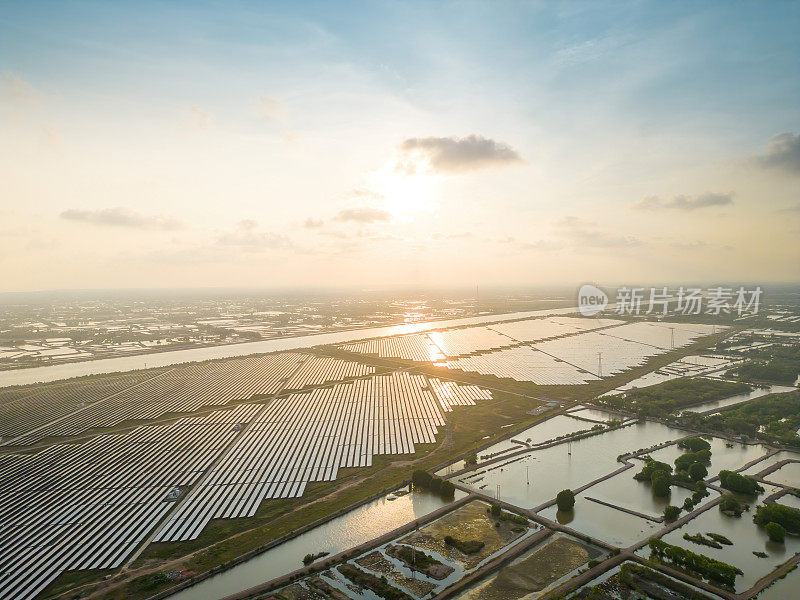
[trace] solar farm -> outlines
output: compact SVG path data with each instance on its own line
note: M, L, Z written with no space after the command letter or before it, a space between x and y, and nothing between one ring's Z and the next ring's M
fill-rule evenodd
M0 599L33 599L66 571L119 568L148 543L179 543L198 538L212 520L254 517L263 504L277 499L302 499L311 484L337 481L343 469L371 469L375 456L411 457L443 440L442 432L452 413L501 399L503 379L547 386L581 386L647 363L650 358L687 345L711 333L711 326L650 323L568 317L549 317L367 340L310 352L292 351L0 391L0 516ZM479 386L458 380L463 372L490 376ZM437 367L435 372L416 370L414 366ZM536 398L522 399L537 406Z

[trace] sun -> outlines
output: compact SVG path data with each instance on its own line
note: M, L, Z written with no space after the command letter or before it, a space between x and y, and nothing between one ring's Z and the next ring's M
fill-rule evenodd
M370 184L370 188L381 194L383 206L392 216L400 219L409 218L418 213L432 210L437 206L435 202L435 192L436 182L432 175L424 173L400 173L393 170L385 170L375 173Z

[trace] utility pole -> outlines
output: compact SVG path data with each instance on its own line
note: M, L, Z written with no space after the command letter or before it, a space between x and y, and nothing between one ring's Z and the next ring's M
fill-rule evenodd
M496 499L499 500L500 500L500 486L498 483L496 486Z
M603 377L602 372L602 352L598 352L598 377L602 378Z
M526 479L527 485L530 485L529 474L529 466L526 465Z
M673 349L675 348L674 339L674 333L675 329L674 327L670 327L671 333L671 349Z

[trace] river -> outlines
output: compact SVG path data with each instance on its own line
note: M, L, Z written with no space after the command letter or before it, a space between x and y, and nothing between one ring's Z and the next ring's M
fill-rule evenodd
M577 308L567 308L487 315L473 317L358 329L338 332L272 339L263 341L242 343L103 359L91 360L0 372L0 387L47 382L83 376L169 366L179 364L278 351L300 349L323 345L343 343L370 338L405 334L456 326L473 325L533 317L574 313Z

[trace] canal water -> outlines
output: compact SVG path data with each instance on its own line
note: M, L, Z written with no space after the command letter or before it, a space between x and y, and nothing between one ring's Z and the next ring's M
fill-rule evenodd
M303 567L302 558L309 553L327 552L333 555L380 536L404 524L424 516L448 504L436 495L422 491L415 491L391 501L385 497L370 502L271 549L229 570L205 580L170 597L174 600L206 600L220 598L249 588ZM456 500L467 495L462 492L456 491Z
M709 402L693 406L687 409L686 412L705 412L726 407L758 398L771 394L783 393L797 390L797 388L790 386L773 385L762 388L757 388L750 392L736 395L723 399Z
M521 507L532 508L553 499L559 491L567 488L575 489L622 466L617 460L618 455L630 452L684 436L685 432L656 423L643 422L570 443L564 443L548 448L531 452L512 463L501 466L497 464L489 466L480 481L472 480L468 482L471 487L493 496L499 495L501 499ZM592 424L586 422L582 428Z

